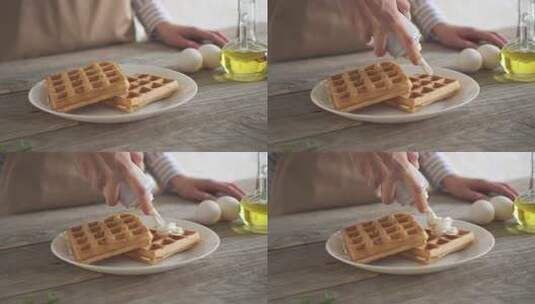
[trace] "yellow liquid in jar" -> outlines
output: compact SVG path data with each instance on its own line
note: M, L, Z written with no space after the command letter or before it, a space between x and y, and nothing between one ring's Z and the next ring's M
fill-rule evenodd
M267 74L268 61L267 58L267 49L263 47L259 47L246 50L241 50L231 46L223 48L221 62L226 74L226 78L237 81L246 82L250 82L259 81L265 79Z
M258 233L266 234L268 231L268 210L267 203L265 202L256 201L248 197L244 197L240 203L240 217L244 223L243 228L251 232Z
M501 64L505 71L508 78L519 81L524 81L528 82L535 81L535 51L531 51L527 52L513 49L504 48L501 53Z
M514 201L514 216L517 221L517 229L526 232L531 233L535 233L535 201L528 201L521 197Z

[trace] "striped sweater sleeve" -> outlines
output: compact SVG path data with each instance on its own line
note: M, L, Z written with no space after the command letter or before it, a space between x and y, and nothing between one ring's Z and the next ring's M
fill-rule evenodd
M446 18L442 13L436 6L432 0L411 0L411 12L413 17L413 21L421 30L423 35L426 39L432 36L432 29L439 23L446 23Z
M158 24L164 21L170 21L171 19L170 15L159 0L132 0L132 6L137 16L141 22L144 26L147 33L150 37L152 35L155 29Z
M174 176L182 174L182 170L178 163L172 154L167 152L166 153L158 152L145 152L144 157L147 168L163 188L166 188L169 182Z
M443 179L447 176L456 174L452 166L449 162L441 152L421 152L419 161L422 172L428 179L434 188L441 188L441 183Z

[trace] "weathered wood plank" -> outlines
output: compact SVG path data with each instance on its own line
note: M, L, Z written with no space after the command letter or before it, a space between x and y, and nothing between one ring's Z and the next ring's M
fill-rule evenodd
M534 235L516 235L498 238L495 248L486 256L460 267L437 273L415 276L380 275L366 280L357 280L353 282L341 281L339 285L326 285L326 288L320 288L291 296L271 300L270 303L298 303L304 299L317 299L328 293L334 297L337 303L355 303L356 299L369 303L431 303L534 303L535 295L531 290L531 282L535 277L535 256L531 253L535 250ZM308 280L320 279L321 273L307 273ZM275 292L269 296L277 297ZM353 268L345 264L344 268ZM361 271L353 269L356 273Z
M64 303L148 303L166 303L179 300L183 303L265 303L267 278L266 236L253 236L245 239L224 238L220 248L212 256L174 270L154 275L133 277L104 275L99 278L89 272L84 271L79 275L84 281L79 283L73 275L77 273L75 267L61 262L57 262L48 249L48 244L35 246L33 257L26 249L24 259L36 259L37 265L19 266L24 272L18 270L12 265L7 273L15 275L15 278L10 277L6 286L0 286L1 293L0 300L4 303L19 303L27 299L32 299L39 302L46 298L47 293L52 292ZM15 249L21 254L23 250ZM36 272L38 269L45 272Z
M358 147L359 150L443 150L491 150L495 151L528 150L534 146L532 139L535 134L535 125L533 121L535 114L535 105L532 101L532 97L535 92L535 87L528 84L497 83L492 80L492 73L484 72L476 76L482 87L481 95L465 107L431 119L412 123L387 125L365 123L355 126L350 125L351 121L326 112L319 114L316 110L298 116L270 115L269 126L271 148L275 150L280 149L297 141L313 141L317 150L345 149ZM269 113L278 113L276 109L270 109L281 104L292 102L311 103L307 92L293 94L288 99L286 95L269 97ZM318 129L319 125L330 131L325 133Z
M41 116L44 122L28 124L35 115L34 109L30 106L24 93L17 95L19 99L9 103L19 112L17 123L11 123L12 118L8 119L7 124L0 136L0 143L10 150L15 150L21 138L30 144L35 151L57 151L59 146L64 151L125 149L134 150L161 150L190 151L194 150L211 151L245 151L252 150L265 151L267 147L267 127L266 83L261 82L239 85L218 84L210 89L201 88L198 97L187 104L157 117L137 122L121 124L90 124L84 123L73 126L71 122L45 114ZM56 125L66 124L65 128L44 132L43 128L50 120ZM26 124L25 128L21 130L19 124Z

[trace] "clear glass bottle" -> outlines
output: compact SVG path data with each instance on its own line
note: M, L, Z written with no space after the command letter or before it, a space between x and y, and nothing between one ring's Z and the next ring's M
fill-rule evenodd
M510 231L514 232L535 233L535 191L534 187L535 179L535 153L531 151L531 174L528 191L521 194L519 196L514 202L514 208L513 215L516 220L515 224L508 227Z
M518 15L517 38L503 47L501 54L501 64L505 72L506 78L515 81L530 82L535 81L535 0L518 0Z
M267 152L257 152L257 169L256 188L254 192L243 197L240 203L240 215L241 223L235 226L235 230L263 234L268 234L268 175Z
M230 80L246 82L260 81L266 78L268 62L267 59L267 51L268 49L266 45L257 41L256 30L256 0L238 0L239 19L238 26L238 37L223 47L221 61L222 65L225 70L225 77Z

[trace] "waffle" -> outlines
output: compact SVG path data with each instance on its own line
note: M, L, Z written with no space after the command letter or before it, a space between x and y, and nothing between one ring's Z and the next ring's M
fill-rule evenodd
M445 234L437 236L432 234L430 230L426 229L426 233L430 236L426 244L402 253L402 256L424 264L428 264L432 262L436 261L449 254L463 249L469 246L475 239L473 232L465 230L459 229L457 234Z
M179 83L175 80L169 79L158 76L146 74L142 74L136 75L127 78L130 84L127 94L124 94L120 96L116 96L111 99L106 101L106 104L125 112L132 112L153 102L160 100L169 96L179 89Z
M437 101L443 100L455 94L460 88L460 81L440 76L420 74L409 77L412 84L411 92L408 97L399 96L386 103L407 112L415 112Z
M97 62L82 68L74 69L45 77L45 82L48 94L48 100L51 108L56 111L63 112L68 112L93 104L97 103L115 96L125 94L128 88L128 83L126 78L121 72L116 64L109 62Z
M69 228L65 233L69 247L76 261L79 262L89 264L131 251L140 248L150 246L151 242L152 236L147 227L135 215L123 213L110 216L103 221L96 221Z
M151 228L150 231L153 236L152 242L150 248L144 248L129 252L126 255L136 260L151 264L156 264L174 254L188 250L195 246L199 242L200 238L199 233L195 231L185 229L183 235L171 235L163 234Z
M363 263L368 263L397 253L424 245L427 239L427 236L422 227L416 222L412 216L408 214L399 213L383 217L377 220L356 224L345 228L342 232L343 242L345 250L354 262Z
M327 80L330 93L331 101L336 109L341 111L348 112L356 110L400 96L404 95L408 96L411 88L411 84L408 77L396 63L387 61L370 65L362 69L357 69L332 76Z

